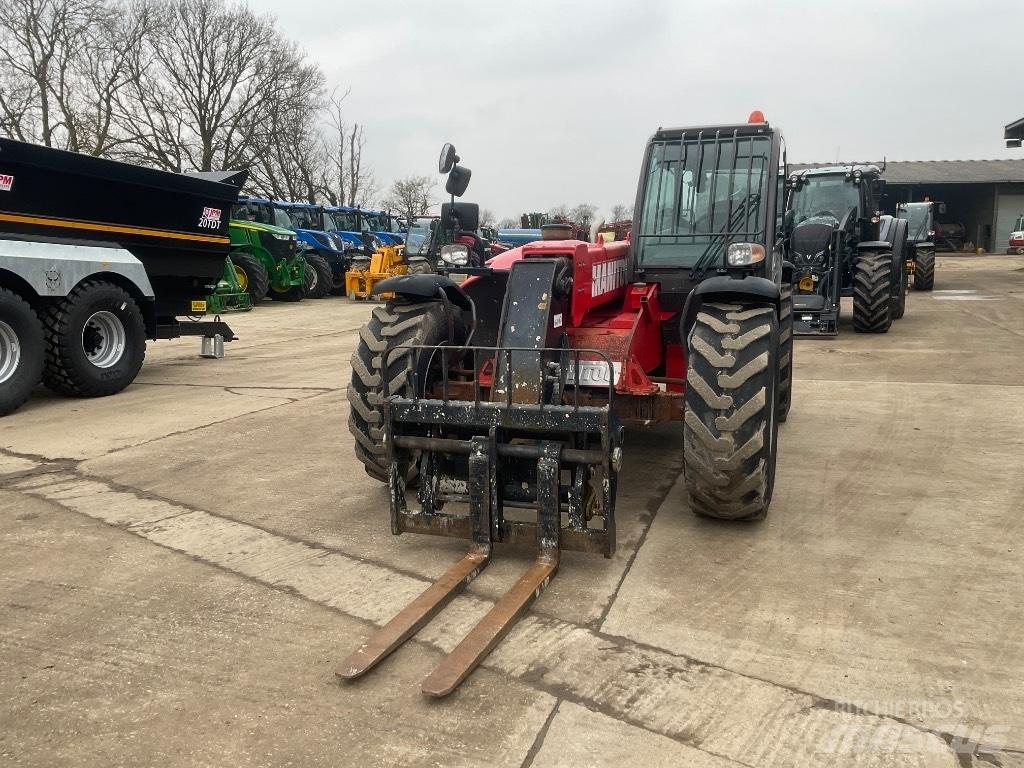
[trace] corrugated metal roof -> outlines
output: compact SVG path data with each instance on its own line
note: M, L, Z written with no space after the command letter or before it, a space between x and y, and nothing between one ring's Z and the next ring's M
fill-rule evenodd
M986 183L1024 183L1024 159L1004 159L1002 160L950 160L928 161L888 161L883 176L889 184ZM843 163L817 163L791 164L791 169L800 169L833 165L850 164L844 161ZM882 168L882 161L872 161L862 164L875 164Z

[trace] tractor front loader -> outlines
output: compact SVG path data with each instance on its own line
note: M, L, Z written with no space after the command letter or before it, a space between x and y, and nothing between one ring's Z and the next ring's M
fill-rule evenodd
M469 540L467 554L337 668L337 676L351 679L368 672L426 624L488 564L496 543L534 545L537 559L423 684L426 695L443 696L454 690L490 652L556 574L562 549L612 556L616 545L616 496L625 428L643 429L662 421L682 422L684 474L691 511L700 516L749 521L765 518L773 492L778 425L788 412L792 362L792 322L781 220L785 157L781 135L756 111L748 124L658 130L646 146L638 189L631 242L541 241L499 254L460 285L442 275L406 275L382 282L376 290L395 294L390 302L374 309L352 360L350 427L357 457L371 476L388 484L392 534L411 532ZM461 195L469 178L442 157L452 195Z

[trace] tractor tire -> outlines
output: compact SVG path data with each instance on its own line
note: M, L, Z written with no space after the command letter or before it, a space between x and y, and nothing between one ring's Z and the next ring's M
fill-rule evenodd
M41 378L44 365L44 334L41 322L30 304L10 290L0 288L0 416L7 415L21 406L29 397Z
M329 291L330 295L344 296L346 292L345 273L340 267L336 273L332 266L332 271Z
M307 298L318 299L326 297L331 289L333 277L331 269L325 258L317 254L309 254L304 257L306 262L306 274L312 276L313 284L307 293Z
M894 321L902 318L905 314L907 293L909 289L909 276L905 261L899 262L901 272L899 286L899 292L897 296L893 298L892 313L892 318Z
M777 417L780 424L786 422L791 405L792 393L793 355L794 346L792 300L792 285L784 284L781 289L781 297L779 317L779 408Z
M853 279L853 323L855 331L862 333L885 333L890 329L892 322L892 255L889 251L861 255L854 266Z
M388 475L387 453L384 444L384 423L383 402L386 397L410 393L411 371L416 370L418 381L424 382L430 360L429 356L415 356L412 350L397 352L389 357L387 371L381 369L384 354L387 349L405 345L437 346L448 342L448 328L443 307L438 301L410 304L389 302L373 309L369 320L360 331L360 341L351 359L352 375L347 395L350 406L349 429L355 439L355 454L369 476L386 483ZM414 482L418 471L415 462L411 462L406 479L408 483Z
M688 344L688 365L684 412L684 473L691 509L697 516L734 520L760 520L766 516L774 486L778 426L779 326L774 306L708 303L699 310Z
M918 251L915 258L915 270L913 287L915 291L932 291L934 285L935 263L935 250L927 249Z
M236 275L244 291L249 294L251 302L255 305L265 299L269 290L269 277L266 269L258 259L248 254L236 251L231 254L231 260L235 268Z
M311 288L311 282L315 282L315 278L312 274L313 270L309 269L304 269L304 284L291 286L283 290L280 290L272 286L268 294L272 300L284 302L297 302L307 297L307 293Z
M83 397L100 397L118 393L133 382L142 366L146 349L146 331L141 311L131 296L121 287L107 282L87 280L74 289L69 295L48 304L42 316L45 336L45 361L42 380L47 387L60 394Z
M408 261L408 274L412 275L421 274L428 274L433 272L433 271L428 260L423 258L410 258Z

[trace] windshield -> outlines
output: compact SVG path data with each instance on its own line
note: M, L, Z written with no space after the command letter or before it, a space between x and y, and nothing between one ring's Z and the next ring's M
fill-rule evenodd
M794 213L794 226L818 215L830 215L839 222L852 208L857 209L859 205L859 196L857 186L843 175L810 175L805 177L803 185L793 191L790 205Z
M358 216L355 212L335 212L333 215L337 231L352 232L356 232L360 231Z
M322 227L323 231L334 231L339 229L331 213L325 211L321 211L323 225Z
M765 206L767 171L771 147L771 138L762 136L715 142L714 138L658 143L652 147L646 179L642 215L637 234L640 263L650 266L692 267L702 258L716 258L722 254L726 243L732 241L764 242L766 225Z
M368 230L374 232L386 231L386 228L382 222L379 215L366 213L363 214Z
M929 232L932 228L931 215L931 203L908 203L905 207L897 212L898 218L908 220L908 239L912 242L922 242L930 239Z
M275 206L273 209L273 220L270 222L276 226L287 229L292 229L293 225L287 212L281 208Z
M291 223L289 226L298 229L309 229L314 230L318 228L314 219L312 210L301 208L294 208L286 211Z
M428 254L430 247L430 237L432 229L436 222L436 219L424 218L412 220L406 238L406 245L405 250L406 254L413 255Z
M237 203L232 206L230 219L245 221L257 221L257 214L255 208L245 203Z

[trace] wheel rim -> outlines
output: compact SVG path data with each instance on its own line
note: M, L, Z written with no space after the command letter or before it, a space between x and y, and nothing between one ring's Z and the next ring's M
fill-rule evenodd
M109 311L99 311L92 314L86 322L83 331L82 343L87 359L95 366L99 368L108 368L117 364L122 358L126 349L127 335L124 326L118 317Z
M248 290L249 284L248 276L244 269L236 265L233 266L236 280L238 283L240 288L243 292Z
M306 266L310 273L309 284L311 291L317 287L319 281L319 277L316 269L311 266Z
M21 350L18 337L13 328L5 322L0 321L0 384L12 378L19 366L21 355Z

